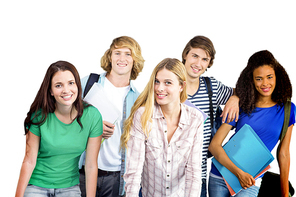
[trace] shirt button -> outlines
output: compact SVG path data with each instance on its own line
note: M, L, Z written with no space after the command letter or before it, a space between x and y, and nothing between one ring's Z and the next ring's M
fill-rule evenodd
M167 175L168 178L170 175Z
M168 163L170 163L170 160L168 160Z
M166 189L169 189L169 187L166 187Z
M166 129L164 132L167 133Z

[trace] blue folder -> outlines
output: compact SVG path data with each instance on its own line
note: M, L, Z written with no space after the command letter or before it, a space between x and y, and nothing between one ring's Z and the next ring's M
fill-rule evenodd
M244 171L255 177L263 171L274 159L272 155L265 145L251 127L246 123L223 147L223 148L230 159L235 165ZM223 166L213 157L212 161L225 180L233 190L237 194L242 188L238 179L235 175L230 172L227 168Z

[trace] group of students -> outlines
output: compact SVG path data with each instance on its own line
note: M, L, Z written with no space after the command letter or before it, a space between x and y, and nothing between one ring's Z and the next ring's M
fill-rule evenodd
M206 197L231 196L221 174L213 164L207 184L208 149L219 162L237 176L243 188L236 196L257 196L260 185L260 180L255 181L253 177L233 164L222 148L222 143L233 126L237 131L246 123L252 127L270 151L274 148L279 138L284 120L284 103L292 97L292 86L285 70L269 51L259 51L252 55L237 81L236 88L230 88L211 76L213 113L215 118L217 108L221 105L225 105L222 115L224 122L210 142L211 132L210 109L210 102L205 80L201 75L213 65L216 51L211 40L203 36L197 36L191 39L185 47L182 54L182 62L173 58L166 58L155 67L145 88L141 94L135 88L132 81L136 79L143 68L144 62L139 44L131 37L123 36L114 39L112 43L101 59L101 66L106 72L100 74L97 82L94 86L101 85L105 93L102 97L110 101L110 105L118 110L121 115L114 124L104 120L97 108L83 101L84 92L89 80L89 75L81 80L75 67L69 62L59 61L50 65L34 101L31 106L24 123L26 138L26 151L16 191L16 196L38 197L45 196L61 197L66 196L98 196L102 197L121 196L142 196L146 197L167 196L197 196ZM292 103L288 130L280 149L279 162L282 196L288 196L288 183L290 159L289 148L292 130L295 121L294 104Z

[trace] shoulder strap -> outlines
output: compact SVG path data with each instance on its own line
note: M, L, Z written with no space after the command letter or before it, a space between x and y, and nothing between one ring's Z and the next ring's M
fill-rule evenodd
M285 102L284 107L284 121L280 137L280 142L277 149L277 159L278 161L278 156L281 145L282 142L284 138L286 133L289 126L290 117L291 105L291 101L289 100Z
M203 77L203 78L205 82L207 91L209 96L210 108L210 114L211 128L213 128L214 124L213 108L213 104L212 99L213 94L211 81L209 77Z
M89 91L92 86L95 82L98 82L100 75L95 73L91 73L87 81L84 92L83 97L84 98Z

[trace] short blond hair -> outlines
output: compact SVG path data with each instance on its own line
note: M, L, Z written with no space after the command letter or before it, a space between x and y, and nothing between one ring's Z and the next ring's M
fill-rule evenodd
M131 51L132 56L133 60L133 67L131 73L130 80L135 80L138 76L139 74L142 70L144 65L144 61L145 61L142 56L141 51L140 45L132 38L127 36L120 36L122 37L115 38L111 44L110 47L105 53L101 59L101 66L108 74L110 73L112 69L111 60L111 56L112 52L114 49L123 48L125 47L130 49Z

